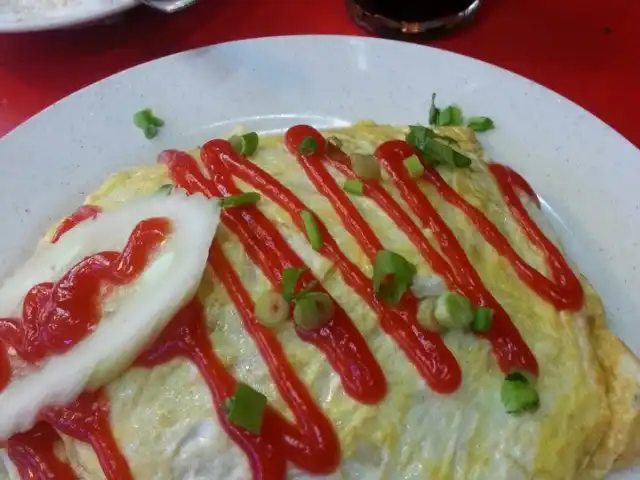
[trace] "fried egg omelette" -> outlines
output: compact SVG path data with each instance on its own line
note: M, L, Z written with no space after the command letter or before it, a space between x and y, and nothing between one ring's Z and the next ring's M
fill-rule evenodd
M168 307L201 310L212 355L166 355L153 347L98 385L107 408L99 442L92 426L83 437L72 424L73 409L61 413L59 403L0 438L5 469L0 478L161 479L383 479L596 479L640 461L640 362L608 329L600 297L572 266L560 276L557 258L551 262L548 249L562 247L532 196L522 186L516 193L521 206L552 246L546 249L533 239L496 174L471 129L445 126L434 131L472 162L464 168L423 165L414 177L410 161L395 169L381 160L384 143L390 157L402 150L407 128L361 123L349 128L321 132L330 141L321 156L317 149L323 138L310 135L294 146L291 130L283 137L263 138L250 158L228 152L226 141L215 144L218 157L234 167L207 168L208 146L188 152L165 151L157 165L133 167L113 175L85 201L105 214L154 195L167 186L213 198L247 191L261 193L259 202L230 208L217 229L194 301ZM375 277L377 265L370 253L381 246L416 267L415 278L445 277L445 284L468 285L470 300L496 310L493 328L503 327L513 341L454 328L431 332L409 319L403 337L395 326L405 318L361 286ZM276 290L282 275L274 271L292 267L299 259L307 269L305 283L335 301L335 318L342 318L343 336L330 331L337 319L316 336L300 329L290 320L264 329L250 313L266 293ZM261 431L248 433L233 426L225 416L235 381L263 394L268 402ZM510 368L524 369L529 364L540 400L535 409L514 414L507 412L500 395ZM349 171L349 158L374 154L383 165L378 179L361 178ZM543 295L522 273L536 271L552 295ZM454 256L441 235L444 228L452 233L463 251ZM49 456L33 447L33 438L51 436ZM429 223L419 193L445 224ZM316 218L302 221L292 214L299 202ZM363 194L349 194L339 188L351 178ZM409 335L422 339L423 357L412 351ZM337 154L320 169L312 162L331 150ZM576 278L573 301L563 297L572 276ZM500 249L490 240L499 236L509 245ZM58 225L42 240L45 246L53 240ZM10 363L18 366L17 354L8 347ZM325 242L314 246L313 233L320 233ZM193 191L210 181L220 187ZM495 228L479 225L477 212ZM467 261L475 272L455 269ZM397 310L412 294L407 290ZM406 166L413 184L407 187ZM0 310L0 318L16 314ZM214 369L203 374L203 364Z

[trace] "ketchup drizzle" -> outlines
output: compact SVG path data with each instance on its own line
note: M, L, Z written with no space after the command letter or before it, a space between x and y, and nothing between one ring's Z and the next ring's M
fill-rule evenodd
M468 214L488 241L504 256L510 260L519 277L541 296L549 301L559 310L565 309L578 310L582 307L584 300L584 293L579 280L569 266L561 253L553 243L545 236L536 223L529 215L517 193L517 189L523 192L539 205L539 201L533 190L523 177L508 167L498 164L489 164L489 170L493 175L511 213L518 222L529 240L543 253L550 268L553 282L548 279L527 265L517 254L493 224L480 214L472 210ZM455 200L453 196L449 191L448 196ZM458 204L463 208L464 200ZM440 184L447 185L442 180Z
M148 369L181 356L196 365L211 392L212 401L224 430L247 455L255 480L285 479L288 461L311 474L330 474L340 463L340 445L333 427L287 360L284 350L270 330L255 321L253 301L217 242L212 243L208 262L236 307L245 328L254 341L280 393L296 418L293 424L267 405L262 432L258 436L229 423L223 410L224 400L234 394L237 383L216 355L209 340L203 306L196 297L179 311L154 343L143 352L134 365ZM379 183L364 180L364 194L373 199L405 233L438 275L442 276L450 288L495 311L493 329L485 336L492 344L498 363L505 372L520 367L537 374L538 364L504 310L485 287L449 228L402 166L402 160L416 151L403 141L389 141L377 148L376 154L397 185L404 200L424 224L433 230L444 257L433 247L416 224ZM109 406L104 390L82 393L70 406L45 409L33 430L12 436L5 445L22 478L72 480L75 476L70 466L56 457L52 446L59 438L53 427L93 447L108 480L131 480L132 474L114 438L109 423ZM521 279L558 308L579 308L583 299L579 282L553 244L543 235L518 198L517 191L522 191L537 201L534 192L522 177L506 167L494 164L489 166L511 212L531 242L543 252L550 266L553 282L526 265L492 223L444 182L436 171L428 167L425 176L448 202L465 212L490 244L511 262ZM459 366L438 335L421 328L416 322L417 300L408 292L400 306L392 308L376 299L370 279L342 252L322 221L316 219L325 243L320 253L337 265L344 280L377 314L383 331L392 336L430 386L441 393L453 392L462 380ZM255 187L288 212L298 229L305 231L299 213L306 208L303 202L274 178L235 152L226 141L214 140L204 145L201 154L207 178L190 155L176 151L163 152L160 160L168 166L173 182L192 193L200 192L211 198L240 193L233 181L232 174ZM327 143L317 130L303 125L290 128L284 141L320 193L328 198L341 220L371 260L383 248L376 235L327 170L323 162L329 162L345 176L355 178L348 157L338 148ZM340 375L346 391L362 403L376 403L386 394L386 381L379 366L361 335L337 304L337 313L329 324L315 333L297 329L298 336L319 348ZM27 314L40 318L53 301L54 288L68 288L71 294L81 289L91 298L95 288L77 286L83 272L101 272L110 283L129 282L144 269L149 254L168 232L157 224L154 233L133 234L122 254L107 251L84 260L54 284L40 284L32 288L24 302ZM271 223L254 205L223 210L222 222L239 237L250 258L261 268L275 289L279 289L282 269L305 266ZM15 348L25 338L21 328L30 328L26 315L24 321L0 320L0 338ZM80 222L98 216L99 206L84 206L61 223L51 242ZM95 306L89 302L78 310L89 314L71 343L85 337L96 323ZM0 348L0 392L12 375L4 348ZM298 155L298 145L308 135L320 146L313 155ZM315 279L308 270L301 277L301 288ZM68 308L66 315L73 321L75 310ZM50 348L64 348L54 341ZM28 357L31 346L21 352Z
M508 315L483 284L478 274L471 264L455 236L416 183L409 175L403 165L403 160L409 156L417 153L408 143L398 140L393 140L384 143L377 148L375 155L390 174L405 201L424 225L432 230L451 266L457 273L457 281L449 286L472 300L475 305L491 308L494 312L492 328L487 332L479 335L489 340L499 366L503 372L507 373L515 369L522 369L538 375L537 361Z
M365 404L377 403L386 394L386 380L379 365L373 356L362 336L352 323L344 311L334 300L335 314L328 324L318 330L295 329L299 337L320 349L340 376L345 390L350 396ZM254 205L223 209L221 216L222 223L238 236L248 255L261 269L276 290L280 289L281 275L284 268L295 267L306 269L300 279L301 289L315 278L277 230ZM199 192L209 197L240 193L233 181L222 158L235 154L230 144L222 140L213 140L202 146L201 159L211 179L205 178L193 157L184 152L172 151L164 152L161 159L169 168L172 181L178 186L192 193ZM320 284L315 290L326 293Z
M4 343L0 339L0 392L6 388L10 381L12 376L12 372L11 367Z
M93 392L84 392L68 406L63 407L47 408L41 417L61 432L77 440L91 445L98 459L107 480L134 480L124 455L121 452L113 435L109 421L110 410L108 400L104 391L100 389Z
M36 363L52 355L63 354L89 335L96 327L102 316L100 301L103 295L102 289L107 285L111 288L115 286L123 286L134 280L144 269L150 256L170 232L171 224L164 218L145 219L135 227L121 254L115 251L101 252L85 258L75 265L55 283L47 282L37 284L28 291L23 302L22 318L14 319L0 319L0 336L13 347L21 358L30 363Z
M62 441L56 431L48 424L44 422L38 422L29 432L14 434L7 443L8 454L17 469L20 478L35 480L75 480L76 477L70 465L62 461L55 453L55 444Z
M393 308L385 304L376 298L370 278L366 277L358 267L345 257L320 219L316 219L324 241L324 246L320 253L336 263L345 281L362 299L368 303L378 316L382 329L391 336L432 389L440 393L451 393L459 387L461 380L461 370L455 358L438 335L423 328L416 321L417 299L408 291L401 304ZM288 189L267 173L242 156L232 153L223 158L233 174L262 192L287 212L300 230L305 231L299 216L300 211L306 209L305 205ZM357 231L370 237L362 243L381 246L376 236L357 211L351 211L346 214L351 219L360 219ZM371 249L370 253L374 258L377 250Z
M287 360L282 347L269 329L258 323L253 316L254 305L249 295L218 244L214 243L211 248L209 261L239 311L243 324L254 340L279 391L294 415L297 424L292 425L269 405L266 411L260 436L228 422L223 408L224 400L232 395L236 388L236 381L226 370L212 349L208 335L202 306L196 298L178 313L158 339L137 361L136 365L150 368L178 357L185 357L196 365L210 389L214 406L224 430L245 452L249 460L255 479L267 480L285 478L287 460L312 474L328 474L335 470L340 460L340 451L337 437L332 425L319 408Z
M56 243L62 235L83 221L90 219L95 219L102 211L101 207L94 205L82 205L71 215L65 218L60 224L51 238L51 243Z
M27 294L23 303L22 319L0 319L0 344L7 343L28 363L38 363L49 356L66 352L92 332L100 320L102 313L100 303L104 287L111 288L128 284L144 271L150 257L171 231L171 224L166 218L150 218L137 223L122 252L106 251L85 258L74 266L55 283L47 282L36 285ZM119 449L110 429L108 402L101 391L81 394L70 406L46 409L41 415L42 419L73 438L92 445L108 480L127 480L132 478L127 462ZM57 478L68 478L69 466L62 461L55 461L51 448L55 434L43 426L10 438L8 444L10 458L25 469L23 478L32 478L25 475L35 469L42 479L51 472ZM74 214L71 218L78 223L83 216ZM61 225L70 228L71 220ZM59 239L66 229L54 238ZM1 353L7 358L4 348Z

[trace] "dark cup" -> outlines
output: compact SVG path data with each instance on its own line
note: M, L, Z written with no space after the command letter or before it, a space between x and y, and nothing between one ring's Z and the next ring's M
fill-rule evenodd
M347 0L347 7L350 15L357 25L367 30L384 37L417 40L434 38L466 25L473 19L482 0Z

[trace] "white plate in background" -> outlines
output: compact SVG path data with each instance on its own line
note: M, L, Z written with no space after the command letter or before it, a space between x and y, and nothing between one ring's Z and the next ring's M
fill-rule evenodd
M105 19L132 8L139 3L135 0L0 0L0 33L11 33L28 32L57 29L79 26ZM26 4L30 7L21 6Z
M526 177L548 205L567 250L604 299L612 328L636 353L640 354L640 294L640 175L640 151L604 123L571 102L533 82L486 63L428 47L369 38L330 36L297 36L240 41L181 53L127 70L76 93L39 114L0 140L0 217L3 221L3 232L0 236L0 277L27 255L48 226L81 203L87 193L97 188L110 173L134 163L154 162L156 153L165 148L189 148L216 135L226 134L239 123L261 132L283 129L301 121L320 127L343 125L365 118L385 123L426 123L431 92L437 92L440 105L456 102L470 115L492 116L499 128L480 137L492 157L515 168ZM133 112L148 106L167 123L158 138L148 142L132 123ZM637 478L637 473L616 475L619 480Z

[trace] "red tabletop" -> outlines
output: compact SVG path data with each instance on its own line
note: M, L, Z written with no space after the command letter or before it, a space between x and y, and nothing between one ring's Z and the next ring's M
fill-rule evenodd
M80 88L134 65L176 52L210 44L253 37L310 33L364 35L347 17L343 0L201 0L196 6L172 15L165 15L140 7L106 24L80 29L32 34L0 35L0 137L42 109ZM640 20L640 0L486 0L477 20L470 28L453 36L429 43L433 46L457 52L493 63L530 78L558 92L586 108L612 126L640 147L640 36L637 31Z

